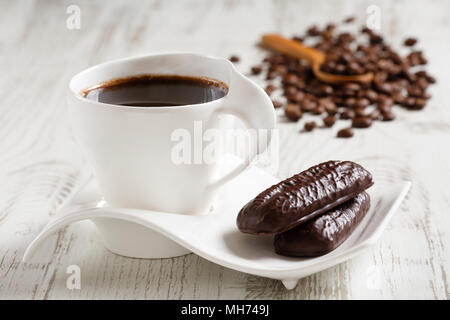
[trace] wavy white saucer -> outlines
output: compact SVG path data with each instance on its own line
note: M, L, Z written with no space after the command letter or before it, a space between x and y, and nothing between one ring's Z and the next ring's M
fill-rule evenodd
M364 220L351 236L336 250L326 255L315 258L290 258L277 255L273 251L272 237L254 236L240 233L236 227L235 221L237 213L243 205L260 192L279 180L256 167L251 168L225 186L219 195L219 199L212 213L206 216L180 215L125 208L109 208L96 190L95 181L91 180L74 198L68 206L50 222L26 250L23 260L28 262L38 247L48 235L72 223L90 218L97 226L105 241L105 246L112 251L125 256L140 257L152 257L153 252L146 253L146 231L152 230L157 232L150 232L154 241L158 241L158 235L165 244L165 236L173 241L173 249L181 255L192 252L206 259L223 266L246 273L281 280L287 289L293 289L299 279L338 264L358 254L378 240L393 214L397 209L410 188L410 182L403 182L387 186L375 185L368 191L371 197L371 208ZM168 249L164 245L162 250Z

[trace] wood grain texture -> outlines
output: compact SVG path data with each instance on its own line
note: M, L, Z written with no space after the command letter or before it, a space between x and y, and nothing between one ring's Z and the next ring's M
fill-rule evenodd
M447 188L450 177L450 115L448 86L450 79L448 53L450 49L450 2L444 0L424 1L271 1L267 0L231 1L108 1L107 5L99 1L26 1L1 0L0 5L0 239L0 299L97 299L114 298L137 299L326 299L405 298L450 299L450 193ZM213 264L193 254L173 259L155 260L138 260L113 255L104 248L91 222L82 222L59 232L46 242L33 263L22 263L21 258L25 248L50 218L90 173L74 142L70 129L65 106L66 84L73 74L91 65L121 57L176 50L192 51L226 57L237 53L242 60L237 67L246 74L251 65L265 54L254 44L263 32L279 32L287 35L304 30L311 23L323 24L330 20L339 21L354 13L364 22L367 7L373 3L381 8L382 30L394 44L407 36L416 35L430 62L429 69L440 81L432 90L433 98L426 109L420 112L398 111L398 120L393 123L377 123L368 131L357 131L355 138L348 140L334 139L336 131L343 126L301 134L297 131L309 117L304 118L297 124L287 123L280 114L280 164L278 176L284 178L321 161L339 159L358 161L371 170L376 181L413 180L412 189L378 244L354 259L301 280L295 290L286 291L280 282L236 272ZM66 29L66 7L76 3L81 9L81 30ZM81 269L81 290L66 289L66 267L77 264Z

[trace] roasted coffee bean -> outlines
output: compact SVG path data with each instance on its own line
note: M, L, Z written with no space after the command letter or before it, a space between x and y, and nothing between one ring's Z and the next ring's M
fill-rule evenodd
M322 85L318 88L320 88L321 95L325 95L327 96L332 94L333 92L333 87L329 85Z
M276 86L272 84L268 84L265 89L265 92L268 93L266 94L270 96L277 88Z
M426 78L419 78L414 82L414 86L415 86L423 90L424 92L427 89L430 84L427 80Z
M325 107L321 105L317 105L313 110L312 113L316 115L320 115L324 113L325 113Z
M275 235L274 242L275 252L281 255L297 257L314 257L323 255L332 251L341 245L352 233L363 219L370 208L370 197L366 192L362 192L352 199L326 212L322 215L294 228L279 234Z
M329 98L320 98L318 101L319 105L324 107L326 112L330 115L335 115L338 111L338 109L335 103Z
M384 105L380 105L377 107L377 111L378 110L382 113L387 113L392 111L392 107L390 106Z
M356 92L355 92L354 96L357 98L366 98L366 90L362 89L360 90Z
M312 100L308 98L306 98L302 100L300 104L301 106L302 111L307 112L312 112L315 108L317 104L317 102Z
M413 46L417 43L417 39L415 38L407 38L406 40L405 38L404 45L407 46Z
M277 53L273 53L270 55L265 57L263 61L269 63L270 65L281 64L285 62L285 57L281 54Z
M296 75L293 73L287 73L283 78L283 84L288 85L294 85L296 84L298 79Z
M339 130L337 134L337 137L342 138L349 138L353 136L354 134L352 128L345 128L340 130Z
M412 86L407 89L408 95L412 97L424 97L425 93L424 90L417 86Z
M410 110L420 110L424 108L426 103L426 99L421 98L417 98L409 97L411 98L407 98L403 104L406 107Z
M359 107L355 109L355 117L365 117L366 115L366 113L365 108Z
M364 26L361 30L361 33L371 34L373 31L369 28L365 26L365 28Z
M407 96L406 96L400 92L395 92L397 93L393 93L391 96L394 102L394 104L398 104L403 105Z
M392 107L394 104L394 100L391 98L384 95L380 95L378 100L378 104L379 108L381 108Z
M336 105L334 103L332 104L327 105L326 104L325 109L328 115L330 115L334 116L338 113L338 109Z
M295 85L296 88L300 90L304 90L306 87L305 81L301 79L297 79L297 80L294 85Z
M269 71L266 75L266 80L271 80L275 79L278 75L276 72L272 71L270 73Z
M332 40L333 34L332 30L324 29L326 30L322 31L321 36L323 38L323 42L321 43L322 47L321 49L327 49L329 45L329 41Z
M355 103L355 107L360 108L364 108L370 105L371 104L369 99L365 98L360 98L356 99Z
M375 109L371 112L370 112L368 116L373 120L375 121L377 120L381 120L382 118L382 114L380 110L379 109Z
M369 40L371 45L373 45L382 44L384 40L381 36L373 33L371 34L369 34Z
M379 83L383 83L387 81L388 77L389 76L387 72L383 71L380 70L380 71L376 73L373 80L376 86Z
M316 36L320 35L320 32L318 27L316 26L311 26L307 31L307 35L310 36Z
M342 32L344 33L339 34L337 38L337 42L343 44L353 42L355 39L355 37L349 33L347 32Z
M229 59L231 62L236 63L240 61L240 58L236 55L232 55Z
M382 116L382 120L385 121L391 121L395 119L395 114L391 111L393 110L389 110L389 111L383 113Z
M349 61L347 66L348 74L353 75L357 75L362 74L364 73L364 69L356 62L352 61L350 63Z
M287 72L288 68L284 65L276 65L269 67L269 72L271 71L275 72L279 75L283 75Z
M332 30L336 29L336 24L332 23L328 23L325 28L326 31L334 31Z
M241 232L255 234L274 234L281 233L308 221L334 208L351 199L373 185L372 177L370 173L358 164L348 161L329 161L310 168L269 188L261 193L243 207L240 211L237 218L237 226Z
M294 86L288 85L290 86L285 86L284 89L284 94L286 97L291 96L297 93L299 90Z
M347 23L351 23L355 21L355 17L351 16L353 17L349 17L347 18L342 22Z
M259 75L262 71L262 67L260 66L253 66L251 69L252 74L255 75Z
M356 105L356 98L348 98L344 100L344 105L348 107L349 108L354 108Z
M407 107L412 108L415 106L416 102L416 100L412 97L408 97L404 100L403 105Z
M419 109L419 110L424 108L426 104L426 100L421 98L417 98L416 100L415 98L415 109Z
M411 52L406 58L406 59L410 66L424 65L427 64L427 61L423 55L424 54L420 51L413 51L415 52Z
M433 84L436 83L436 79L432 76L427 75L427 79L429 83Z
M330 99L337 105L342 106L343 104L343 98L340 96L334 95L336 96L331 96Z
M426 71L422 70L418 70L420 71L415 72L415 75L418 77L422 77L426 78L427 76L427 75Z
M295 104L289 104L285 107L284 111L287 118L292 121L298 121L302 116L303 115L301 109L299 105Z
M364 116L361 116L353 118L352 123L352 127L357 128L367 128L371 126L372 124L372 120L370 117Z
M343 74L347 73L345 72L346 70L346 66L343 64L336 64L336 66L334 70L330 70L330 73Z
M376 87L378 90L379 91L386 94L391 94L391 93L393 90L393 88L391 84L386 82L375 82Z
M288 95L286 95L286 97L290 103L291 102L299 103L304 99L305 95L302 91L298 91L298 89L295 93Z
M273 103L274 108L279 108L283 106L283 103L277 100L272 100L272 105Z
M410 79L409 80L407 79L401 78L394 81L396 82L394 82L399 89L402 90L410 85L410 80L413 81L416 81L416 77L415 75L413 80Z
M324 118L323 117L323 122L326 127L332 127L336 122L336 118L332 116L328 116Z
M347 109L340 113L340 118L343 119L353 119L355 116L355 112L353 110Z
M431 95L428 93L424 91L422 97L419 97L425 99L426 99L426 100L431 98Z
M377 101L378 97L378 93L377 95L376 91L372 90L368 90L364 92L365 94L364 96L368 99L373 103Z
M304 125L304 131L309 132L315 129L317 126L316 122L312 121L310 122L306 122Z
M345 83L343 86L344 89L346 90L353 91L357 91L361 89L361 88L360 84L356 83L355 83L349 82L351 83Z
M305 88L308 93L315 96L322 96L322 92L320 88L319 84L315 83L310 85L309 85Z

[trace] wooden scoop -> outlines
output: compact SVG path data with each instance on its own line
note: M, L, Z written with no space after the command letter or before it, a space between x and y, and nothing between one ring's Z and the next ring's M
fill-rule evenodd
M276 34L267 34L262 37L262 41L265 46L279 52L292 57L307 60L312 67L314 73L317 78L324 82L335 84L349 82L355 82L368 83L372 81L373 75L371 72L359 75L340 75L327 73L320 70L320 66L325 62L325 54L317 49L305 46L300 42L296 40L290 40Z

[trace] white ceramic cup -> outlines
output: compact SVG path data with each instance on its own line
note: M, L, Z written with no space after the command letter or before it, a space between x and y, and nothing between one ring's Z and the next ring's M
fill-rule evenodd
M265 151L270 141L271 132L275 125L275 116L271 100L261 88L238 72L231 62L225 59L187 53L169 53L122 59L105 63L92 67L74 76L69 85L68 102L73 131L88 161L92 165L95 176L103 195L110 206L116 207L135 208L182 214L205 214L210 210L214 197L221 186L244 171L256 155ZM200 104L171 107L143 107L121 106L97 102L83 97L80 92L84 89L108 80L127 77L141 74L169 74L211 78L223 81L230 89L223 98ZM173 134L175 130L183 129L194 138L194 123L201 123L203 131L213 128L219 128L219 117L225 114L232 115L242 120L249 129L267 130L269 137L263 141L251 141L259 147L251 150L243 163L221 177L217 176L220 171L220 162L180 164L174 163L172 153L174 147Z

